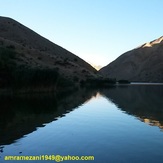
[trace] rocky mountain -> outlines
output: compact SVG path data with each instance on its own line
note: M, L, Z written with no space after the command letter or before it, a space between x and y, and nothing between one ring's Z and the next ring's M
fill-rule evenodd
M14 69L16 64L17 69L25 69L54 70L61 75L60 76L67 80L78 82L85 80L90 77L95 77L97 72L93 67L83 60L77 56L63 48L46 39L35 32L16 21L10 18L0 17L0 87L8 80L12 78L5 73L8 72L8 69ZM5 82L4 80L5 77Z
M111 78L115 78L118 80L128 80L138 82L163 82L163 36L161 37L148 43L146 43L139 47L125 53L109 64L101 69L99 70L102 74Z

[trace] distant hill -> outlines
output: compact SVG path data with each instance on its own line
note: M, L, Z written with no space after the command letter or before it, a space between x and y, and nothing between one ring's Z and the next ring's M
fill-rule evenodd
M96 70L100 70L102 67L103 66L99 65L92 64L90 65L96 69Z
M29 71L36 70L46 70L46 72L44 71L46 75L43 80L47 77L47 70L54 71L58 73L63 79L78 83L85 80L90 77L96 77L97 70L96 70L90 65L86 62L77 56L63 48L55 44L41 36L35 32L16 21L10 18L0 17L0 87L3 87L9 80L13 79L13 75L11 78L11 73L8 69L12 70L16 67L16 71L19 70L31 70ZM39 77L38 82L39 84Z
M121 80L123 79L138 82L163 82L163 37L161 37L157 39L148 43L146 43L139 47L123 54L115 60L106 66L101 69L100 68L100 73L111 78L116 78L117 80Z

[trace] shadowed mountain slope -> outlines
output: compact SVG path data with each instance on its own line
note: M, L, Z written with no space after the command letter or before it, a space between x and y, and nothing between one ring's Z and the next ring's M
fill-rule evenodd
M146 43L139 47L123 54L115 60L106 66L99 70L102 74L111 78L116 78L117 80L121 80L123 79L132 81L145 82L163 82L163 37L161 37L157 39L148 43Z
M93 67L83 60L77 56L63 48L55 44L41 36L35 32L16 21L10 18L0 17L0 60L1 58L0 67L0 79L2 80L3 77L2 72L2 68L4 73L4 68L8 67L8 64L12 62L13 64L18 66L22 68L48 69L54 69L58 71L60 75L64 77L65 79L74 80L74 79L79 82L88 78L89 77L95 77L97 71ZM14 52L14 57L4 57L4 51L8 54L8 50ZM6 60L10 60L7 63Z

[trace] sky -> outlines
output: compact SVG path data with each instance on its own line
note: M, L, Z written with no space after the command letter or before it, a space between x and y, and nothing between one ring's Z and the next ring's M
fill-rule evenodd
M91 64L105 66L114 60L122 54L139 46L146 42L149 42L162 36L163 30L163 14L162 10L163 6L163 0L0 0L0 16L10 17L18 21L44 37L73 53Z

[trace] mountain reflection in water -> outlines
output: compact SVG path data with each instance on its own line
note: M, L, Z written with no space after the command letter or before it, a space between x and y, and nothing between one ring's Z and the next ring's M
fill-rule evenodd
M119 108L123 111L124 111L128 114L132 115L136 117L142 121L150 125L157 126L161 129L163 129L163 99L162 101L163 95L163 86L159 85L132 85L126 86L128 85L124 86L121 86L110 89L104 89L100 91L100 93L111 101Z
M163 95L163 86L131 85L127 86L115 86L107 89L93 90L84 89L69 93L70 94L62 96L50 95L27 95L15 97L9 96L11 97L1 96L0 100L0 162L5 163L4 156L9 155L29 155L58 154L65 156L66 155L91 155L95 156L95 160L92 162L131 162L135 163L140 162L147 162L158 163L163 161L162 149L163 147L162 138L162 134L159 130L163 125L163 103L162 99ZM150 125L158 126L159 128L148 126ZM141 122L149 124L147 125Z
M113 87L108 89L94 90L88 90L84 89L73 92L65 96L43 95L27 95L15 97L9 96L11 97L1 96L0 101L1 106L0 113L0 145L4 145L13 143L16 140L22 137L27 134L37 130L37 127L43 127L47 123L49 123L63 116L67 113L77 108L84 103L89 101L93 97L103 96L116 105L120 109L126 113L132 115L136 117L140 120L145 123L163 128L163 99L162 101L163 93L163 86L146 86L144 85L140 86L136 85L132 86L123 86ZM0 150L3 151L3 147Z
M95 91L84 90L83 88L83 90L79 90L75 92L71 92L70 94L61 96L55 96L50 94L46 95L42 94L43 95L24 95L16 97L8 96L1 96L0 99L0 106L1 104L0 111L0 145L4 145L13 143L16 140L22 137L27 134L37 130L37 127L41 127L45 126L46 123L49 123L55 120L60 117L62 117L67 113L71 111L81 105L87 100L96 95Z

